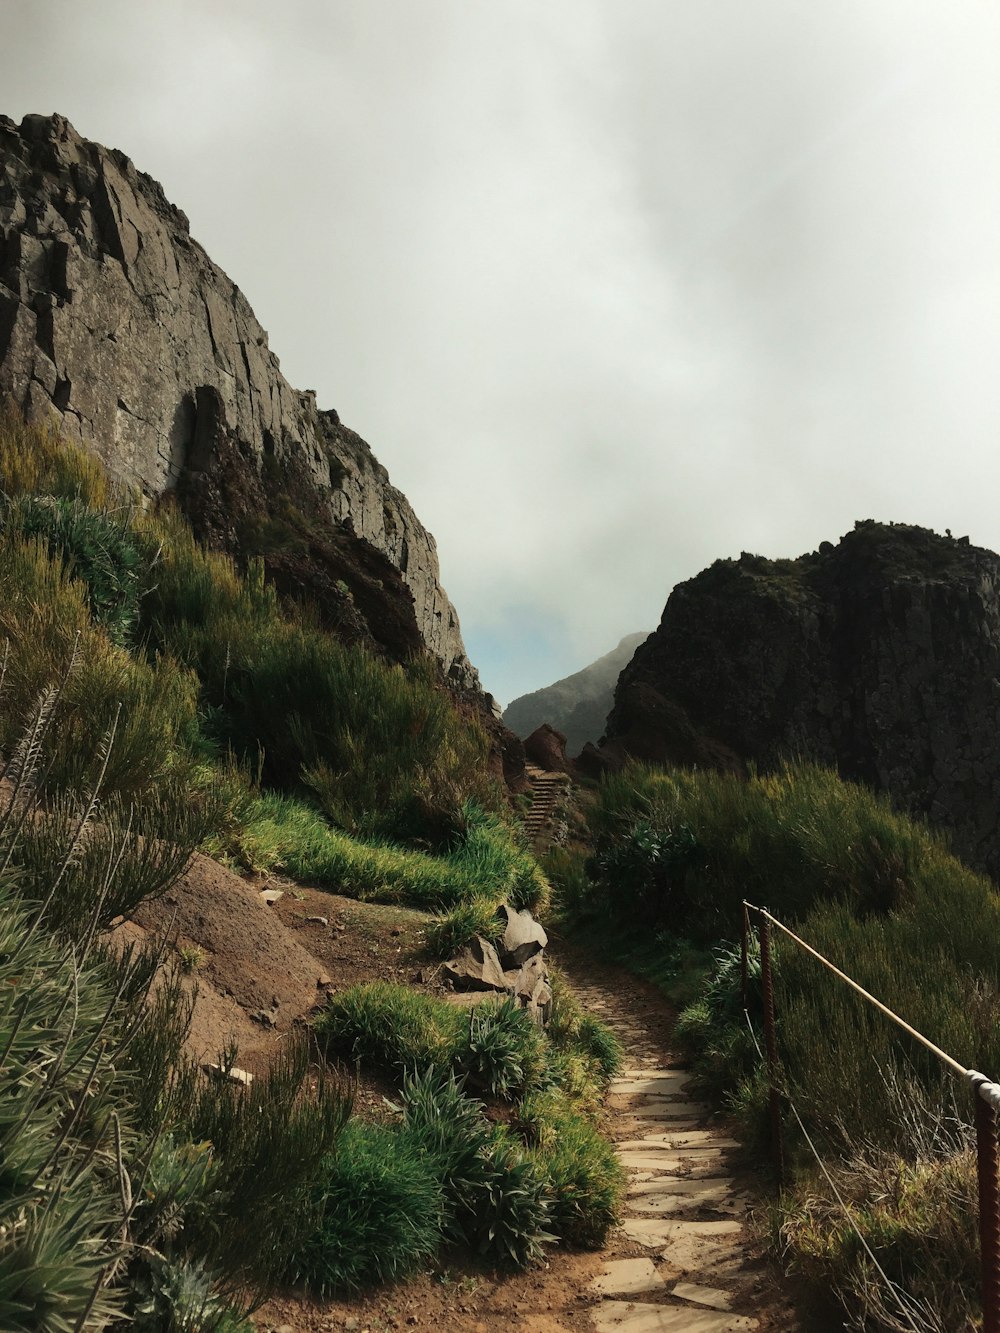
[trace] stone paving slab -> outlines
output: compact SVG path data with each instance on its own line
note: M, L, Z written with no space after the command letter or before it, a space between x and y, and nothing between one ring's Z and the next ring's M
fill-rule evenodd
M659 1273L653 1260L648 1258L634 1258L608 1261L602 1274L597 1277L591 1285L594 1290L605 1296L620 1296L649 1294L665 1290L666 1281Z
M673 1288L671 1294L680 1299L712 1308L717 1310L728 1311L732 1310L733 1294L723 1289L690 1282L679 1282Z
M626 1093L643 1093L649 1095L677 1095L686 1091L692 1081L689 1073L679 1071L659 1072L632 1078L622 1078L613 1080L609 1087L609 1091L612 1095Z
M677 1144L673 1141L675 1136L664 1133L620 1141L617 1145L619 1149L652 1151L689 1155L692 1160L698 1160L706 1153L721 1153L725 1148L733 1145L733 1140L723 1141L716 1138L710 1138L700 1141Z
M685 1131L678 1131L670 1125L666 1130L643 1134L640 1142L645 1144L662 1143L677 1149L706 1147L720 1149L733 1149L739 1146L737 1140L722 1136L712 1130L700 1129ZM653 1127L644 1125L643 1130Z
M664 1062L651 1053L648 1060L656 1066L655 1072L662 1076L690 1078L690 1072L684 1065L677 1063ZM612 1082L612 1087L615 1082L642 1080L648 1079L652 1073L648 1064L641 1067L623 1068ZM634 1056L637 1052L633 1051L629 1053Z
M629 1150L625 1152L619 1152L618 1157L624 1167L643 1171L658 1170L665 1173L672 1172L680 1176L701 1177L715 1175L724 1164L720 1154L705 1153L698 1161L682 1153L655 1152L636 1150Z
M670 1175L653 1169L634 1175L627 1185L627 1193L630 1199L639 1196L651 1193L677 1192L686 1189L695 1190L706 1181L717 1181L724 1178L717 1173L707 1172L678 1175Z
M737 1280L746 1273L741 1252L734 1248L732 1237L692 1236L673 1235L660 1253L661 1259L672 1268L694 1280L713 1283Z
M734 1192L731 1181L718 1182L684 1181L658 1181L656 1189L638 1191L631 1195L629 1206L639 1213L675 1213L692 1208L705 1209L739 1216L745 1212L745 1201ZM697 1186L705 1183L710 1184L710 1188L681 1190L675 1187L682 1184Z
M731 1241L736 1241L743 1230L738 1220L699 1222L682 1222L667 1218L651 1217L626 1217L621 1224L623 1230L630 1239L649 1248L676 1248L680 1242L691 1241L696 1248L698 1242L708 1240L718 1241L720 1236L728 1235ZM672 1261L675 1267L680 1267L685 1271L689 1271L687 1266ZM700 1228L722 1228L718 1231L704 1231ZM692 1228L683 1232L678 1228Z
M691 1102L683 1098L671 1099L640 1100L624 1096L617 1098L609 1098L612 1109L633 1115L669 1119L680 1119L694 1123L712 1114L711 1108L704 1104Z
M598 1333L743 1333L758 1328L758 1321L750 1318L681 1306L656 1305L633 1302L607 1301L591 1314Z

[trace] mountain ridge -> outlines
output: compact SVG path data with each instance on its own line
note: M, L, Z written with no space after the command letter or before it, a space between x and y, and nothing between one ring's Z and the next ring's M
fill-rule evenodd
M524 739L539 726L546 722L567 737L567 754L576 755L587 742L597 742L603 734L605 721L612 705L615 682L637 647L648 635L643 631L624 636L615 648L587 666L545 687L518 697L503 712L503 722Z

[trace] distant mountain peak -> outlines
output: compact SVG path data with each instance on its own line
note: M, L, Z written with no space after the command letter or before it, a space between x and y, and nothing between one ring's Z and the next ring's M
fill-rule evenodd
M631 659L636 649L649 635L644 631L623 636L616 648L582 669L548 686L516 698L504 712L503 721L524 739L543 723L548 723L567 737L567 755L576 756L588 741L596 743L603 735L605 721L613 703L614 689L620 673Z

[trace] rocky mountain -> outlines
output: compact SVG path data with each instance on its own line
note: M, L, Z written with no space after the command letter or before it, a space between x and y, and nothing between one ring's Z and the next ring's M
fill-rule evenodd
M542 724L547 723L567 737L566 753L571 756L577 755L587 742L595 742L603 734L607 717L612 705L615 683L636 649L647 638L647 631L624 636L616 648L581 670L548 686L515 699L504 712L503 721L517 734L525 739Z
M364 441L341 424L336 412L318 410L314 393L290 387L246 298L190 235L187 217L125 155L83 139L63 117L28 116L19 124L0 116L0 395L34 417L50 417L63 432L98 452L114 476L152 498L174 491L201 536L235 553L262 556L273 580L289 595L308 596L347 639L367 639L390 656L402 658L422 643L437 657L452 684L475 689L477 678L465 655L456 613L440 584L435 543Z
M810 757L890 794L898 804L951 831L956 851L972 864L1000 876L1000 557L971 543L916 527L863 521L838 543L793 560L769 560L751 555L720 561L672 591L657 631L640 647L619 680L601 757L613 762L628 754L669 762L771 766L786 756Z

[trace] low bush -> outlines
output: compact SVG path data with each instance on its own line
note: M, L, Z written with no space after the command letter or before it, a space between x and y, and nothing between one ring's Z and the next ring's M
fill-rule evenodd
M68 500L80 500L94 509L103 508L112 497L105 471L99 460L82 447L67 440L52 426L38 422L29 423L9 404L0 405L0 491L10 497L22 495L49 495Z
M283 1054L248 1089L225 1078L187 1072L188 1088L174 1113L186 1139L213 1145L213 1206L210 1214L188 1224L185 1229L186 1253L198 1255L218 1269L264 1289L269 1281L279 1276L315 1225L315 1181L346 1130L352 1106L351 1090L341 1079L321 1074L311 1062L309 1043L304 1038L287 1043ZM223 1056L224 1070L233 1058Z
M154 647L178 657L197 672L205 704L212 710L220 738L252 764L263 751L265 780L286 790L309 785L327 817L347 831L365 836L436 833L454 818L460 799L470 794L487 806L503 807L502 789L490 775L488 735L475 720L460 713L429 660L419 659L405 667L385 664L364 649L341 643L312 621L306 611L281 606L259 563L251 562L243 574L229 558L200 548L179 515L166 511L142 521L148 550L160 552L155 584L142 604L143 627ZM450 810L436 810L437 793L454 793Z
M539 1254L544 1241L553 1238L547 1233L548 1204L539 1187L540 1176L527 1168L524 1152L486 1117L481 1103L465 1095L462 1082L452 1074L442 1076L430 1070L404 1078L402 1097L406 1138L433 1162L442 1187L445 1210L443 1225L446 1238L471 1245L478 1253L505 1262L522 1265Z
M371 1284L399 1279L436 1253L441 1241L444 1204L437 1162L397 1128L351 1120L335 1153L325 1158L313 1190L319 1221L313 1233L299 1244L290 1263L291 1274L320 1295L349 1292Z
M451 959L477 935L495 944L502 937L506 923L498 916L496 901L491 897L481 897L477 896L452 908L449 912L432 920L425 929L425 938L427 947L432 956L439 959Z
M625 1176L614 1147L598 1130L592 1120L575 1108L573 1102L563 1091L552 1090L533 1094L522 1104L521 1117L535 1144L533 1155L537 1171L547 1185L550 1201L550 1225L553 1232L568 1243L588 1248L598 1248L604 1244L609 1229L618 1222L624 1192Z
M521 1096L541 1079L546 1064L546 1045L544 1036L526 1009L521 1009L513 998L507 998L500 1002L482 1002L471 1009L461 1038L453 1057L458 1067L474 1086L505 1100Z
M445 1073L455 1070L467 1076L474 1085L500 1097L518 1095L540 1078L544 1063L544 1039L526 1011L520 1009L510 1000L485 1000L468 1011L404 986L383 982L360 984L332 997L313 1025L329 1054L352 1060L364 1059L400 1072L430 1069Z
M623 861L644 885L655 884L664 909L655 918L663 928L705 944L731 936L738 926L743 897L763 903L788 920L802 920L812 907L832 899L846 901L857 916L879 914L905 903L931 866L952 861L943 840L925 826L895 812L887 799L811 763L787 764L775 773L744 778L732 774L660 770L636 763L604 779L588 818L598 849L590 869L595 884L592 910L609 912L626 922L643 920L655 896L645 891L634 904L627 879L616 874Z
M140 602L149 565L133 533L130 509L95 510L79 499L26 495L8 503L0 513L0 524L5 533L21 540L40 538L45 542L49 555L61 561L67 574L81 581L86 588L91 620L102 627L119 647L131 644L138 619Z
M128 1016L117 1011L115 994L85 950L75 953L36 927L16 895L16 881L9 871L0 874L0 1048L4 1053L4 1078L0 1082L0 1326L12 1333L65 1333L81 1325L89 1310L94 1324L121 1311L121 1293L113 1289L113 1275L123 1267L128 1253L122 1197L145 1146L129 1128L122 1107L127 1104L127 1082L119 1073L119 1057L128 1033Z
M354 986L332 996L314 1022L314 1030L329 1054L352 1061L364 1060L400 1071L430 1068L445 1071L452 1066L467 1015L454 1006L401 985L378 981Z

